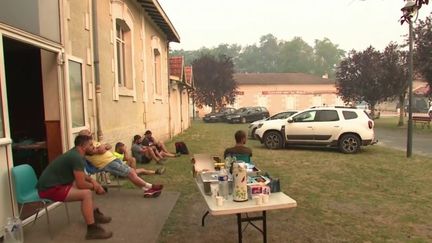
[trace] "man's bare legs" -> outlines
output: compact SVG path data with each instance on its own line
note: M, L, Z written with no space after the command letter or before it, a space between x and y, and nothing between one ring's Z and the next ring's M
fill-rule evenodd
M78 189L75 184L74 184L70 190L67 196L66 195L65 201L81 201L81 208L82 214L87 225L93 224L95 223L93 210L94 210L93 202L93 198L92 191L88 189Z

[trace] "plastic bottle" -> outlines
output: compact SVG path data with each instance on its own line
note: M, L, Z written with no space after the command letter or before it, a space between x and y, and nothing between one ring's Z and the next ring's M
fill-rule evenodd
M228 179L228 175L225 168L221 168L218 176L219 186L219 195L221 196L226 200L228 199L229 191Z
M5 227L4 238L4 243L23 243L24 241L23 230L22 225L22 221L17 217L11 218L13 217L9 217L8 219L7 217L7 223Z

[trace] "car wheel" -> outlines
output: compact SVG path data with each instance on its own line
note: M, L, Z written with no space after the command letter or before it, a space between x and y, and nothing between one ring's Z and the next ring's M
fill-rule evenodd
M251 132L251 139L255 139L255 133L257 128L254 128Z
M240 123L244 123L242 124L246 123L246 118L244 117L242 117L240 121L242 122Z
M346 134L342 136L339 141L339 148L342 153L348 154L352 154L358 152L360 148L361 144L360 138L356 135L352 134Z
M268 149L278 149L282 148L283 140L282 135L278 132L274 131L271 131L266 133L265 134L263 138L264 144Z

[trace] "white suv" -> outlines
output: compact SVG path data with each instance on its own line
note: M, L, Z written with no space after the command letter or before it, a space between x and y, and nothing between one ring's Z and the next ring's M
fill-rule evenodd
M264 126L255 131L255 137L261 141L267 148L272 149L282 148L286 145L311 145L337 147L344 153L354 153L358 152L361 146L371 145L377 142L374 136L374 122L363 110L350 107L319 107L317 108L311 108L298 113L288 118L282 126L276 123L274 127Z

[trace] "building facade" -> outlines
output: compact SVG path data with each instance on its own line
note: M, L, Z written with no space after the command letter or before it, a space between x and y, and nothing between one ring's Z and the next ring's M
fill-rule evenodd
M170 138L190 126L190 122L183 122L180 130L172 127L180 117L171 115L170 110L181 100L170 96L172 88L169 77L169 42L179 42L179 35L161 7L156 0L111 0L107 1L89 0L78 1L68 0L48 0L42 1L20 0L18 1L1 1L0 6L0 83L1 97L0 112L0 195L2 203L0 207L0 227L3 227L8 216L17 215L17 207L13 194L10 171L12 167L22 163L30 163L38 174L57 156L72 147L74 138L81 129L91 129L95 134L96 139L113 144L119 141L130 144L135 134L142 134L149 128L161 141ZM183 97L182 102L188 104L189 99ZM184 105L185 109L191 105Z
M271 115L284 111L291 110L302 110L314 106L318 106L329 105L327 106L343 105L343 101L337 96L337 92L334 80L329 79L307 74L299 73L236 73L234 79L238 85L236 100L233 106L235 108L250 106L259 106L266 107ZM200 117L211 111L211 107L204 107L200 112Z

